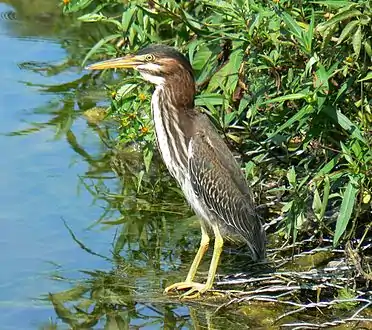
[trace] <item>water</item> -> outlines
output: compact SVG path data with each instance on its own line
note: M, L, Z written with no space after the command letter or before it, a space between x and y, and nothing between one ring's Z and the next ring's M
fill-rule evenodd
M0 274L0 287L1 329L22 329L33 328L53 315L50 307L37 301L41 294L60 289L62 285L49 277L59 266L71 272L81 268L102 267L110 267L106 263L85 253L71 240L62 220L65 219L81 236L95 241L95 247L99 252L107 251L112 240L113 230L102 231L97 235L85 229L91 221L99 216L101 212L99 205L91 205L92 201L91 195L83 190L77 191L77 178L88 169L87 164L76 156L64 137L56 138L56 126L49 125L31 134L11 135L8 134L32 128L32 123L41 123L50 119L61 105L61 96L44 93L40 88L28 85L60 84L79 77L79 73L68 71L52 77L44 77L37 73L20 68L20 64L30 61L52 63L63 61L66 55L57 39L50 37L25 35L26 30L32 31L32 24L40 24L31 19L27 21L9 20L3 17L0 21L1 64L0 100L1 108L0 135L1 161L1 180L0 245L1 249L0 260L2 267ZM86 136L87 144L92 153L100 152L96 136L88 129L85 121L77 118L71 127L79 137ZM13 8L1 2L0 13L13 12Z
M213 302L202 305L186 304L162 295L164 286L185 277L199 239L198 223L194 221L181 221L192 215L180 195L169 189L169 178L160 168L154 168L154 174L141 193L135 194L135 176L143 167L141 156L133 151L124 150L114 162L126 169L122 181L118 180L111 169L113 154L104 142L114 141L115 131L111 126L99 126L88 123L82 113L91 107L104 104L107 95L92 85L83 85L90 79L86 72L81 72L79 65L86 52L82 36L91 35L95 33L73 25L72 21L60 16L60 8L50 1L28 2L20 0L0 4L0 77L0 133L1 167L0 258L0 329L64 329L70 327L124 329L135 326L142 329L175 328L185 329L202 327L213 324L229 324L229 318L213 317ZM159 184L159 175L166 184ZM234 323L240 318L233 316Z

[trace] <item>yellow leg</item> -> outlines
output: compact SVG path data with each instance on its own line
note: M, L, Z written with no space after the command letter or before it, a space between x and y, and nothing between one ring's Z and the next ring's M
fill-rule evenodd
M201 228L202 236L199 248L195 257L189 271L185 282L192 282L194 278L200 263L206 251L208 250L209 244L210 239L206 230L202 224Z
M218 226L214 226L213 229L215 236L215 241L213 254L212 259L209 270L206 284L206 288L203 292L212 288L215 276L219 261L222 251L224 242L219 230Z
M208 249L210 239L204 226L202 224L201 228L202 236L199 248L196 255L195 256L185 281L183 282L179 282L167 287L164 292L166 293L173 290L179 290L192 287L193 281L199 265L205 253Z
M213 229L215 237L214 249L212 259L210 266L206 283L204 284L192 282L198 266L202 257L205 252L208 245L203 248L202 242L185 282L177 283L165 289L165 292L168 292L174 289L179 290L186 289L190 289L180 297L182 298L194 298L212 288L216 272L223 246L223 239L220 233L218 226L213 226ZM202 234L204 233L208 238L209 243L209 238L206 234L202 226ZM203 235L202 237L202 241L203 243Z

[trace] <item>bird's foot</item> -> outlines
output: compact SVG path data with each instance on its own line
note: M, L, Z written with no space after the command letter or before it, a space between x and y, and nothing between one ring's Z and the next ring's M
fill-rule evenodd
M172 291L177 290L175 291L188 290L179 297L182 299L192 299L197 298L202 294L211 289L210 285L194 282L190 282L184 281L186 282L179 282L169 286L164 290L164 293L168 293Z

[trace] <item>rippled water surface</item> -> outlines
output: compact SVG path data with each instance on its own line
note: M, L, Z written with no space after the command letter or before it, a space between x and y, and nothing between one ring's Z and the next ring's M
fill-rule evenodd
M67 51L61 47L61 40L49 34L55 23L52 13L48 14L51 21L45 21L47 14L41 15L36 12L22 12L24 3L18 1L9 3L0 3L0 43L1 47L0 86L0 149L2 153L0 160L1 200L0 223L0 262L1 266L0 279L0 323L2 329L22 329L37 328L51 317L55 317L52 306L39 300L42 295L66 288L66 283L51 280L53 273L61 269L67 274L73 274L79 269L96 267L104 269L111 267L109 263L84 252L71 238L62 220L66 220L83 239L94 241L95 250L106 254L109 250L114 230L96 231L85 230L102 212L98 204L92 206L92 197L85 189L79 189L78 178L87 171L89 166L70 146L64 133L57 137L58 124L44 124L57 115L66 99L63 93L48 93L43 91L42 85L61 84L78 78L80 73L73 69L51 76L21 67L26 63L45 63L54 64L65 61ZM76 116L71 127L78 139L84 139L85 147L93 154L99 153L101 148L96 135L90 130L85 121ZM71 112L77 111L72 101L70 107Z

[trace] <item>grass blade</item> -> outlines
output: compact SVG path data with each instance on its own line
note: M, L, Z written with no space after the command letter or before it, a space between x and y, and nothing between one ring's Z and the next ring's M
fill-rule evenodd
M327 21L327 22L319 24L318 27L318 31L322 32L323 31L329 27L338 23L344 20L349 19L353 17L362 15L362 14L359 10L355 9L349 9L349 10L341 12L337 14Z
M83 61L82 62L82 67L84 67L88 59L101 47L112 40L122 37L122 35L120 34L113 34L115 35L110 35L102 39L94 45L86 55Z
M336 246L339 240L343 234L348 224L351 217L355 202L357 194L359 190L353 177L350 177L350 181L347 185L343 198L340 210L340 213L337 219L335 234L333 241L333 245Z
M280 132L285 129L291 126L294 122L299 121L304 117L309 115L310 114L314 111L314 108L310 105L308 105L304 107L294 115L287 121L277 129L274 133L270 134L268 138L270 139L272 138Z
M344 129L349 132L349 133L353 138L357 139L363 143L363 144L368 145L368 144L364 137L363 136L361 131L357 125L355 124L346 116L340 111L335 109L331 107L326 107L324 111L329 117L337 123Z
M357 58L358 58L360 53L362 40L362 31L361 26L359 26L356 32L353 37L352 42L353 47L356 57Z

